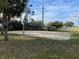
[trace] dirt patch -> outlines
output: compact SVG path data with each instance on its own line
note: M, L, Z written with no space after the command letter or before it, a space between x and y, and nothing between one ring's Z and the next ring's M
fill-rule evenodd
M34 37L24 36L15 36L14 39L21 40L34 40L35 38Z

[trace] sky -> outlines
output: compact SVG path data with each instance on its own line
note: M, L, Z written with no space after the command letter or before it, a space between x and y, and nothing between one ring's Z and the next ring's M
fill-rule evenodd
M45 8L45 17L44 21L45 23L53 21L60 21L65 22L70 21L75 23L75 25L78 25L79 17L79 0L44 0ZM42 18L41 19L42 9L42 0L30 0L29 3L30 4L34 5L30 8L35 11L35 15L32 17L36 20L41 20Z

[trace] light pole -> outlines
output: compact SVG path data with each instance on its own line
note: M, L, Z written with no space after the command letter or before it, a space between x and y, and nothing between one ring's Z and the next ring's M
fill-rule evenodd
M42 0L42 22L44 28L44 0Z

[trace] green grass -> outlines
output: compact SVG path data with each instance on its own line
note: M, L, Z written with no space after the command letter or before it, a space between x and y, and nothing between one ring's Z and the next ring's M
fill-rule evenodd
M72 37L79 37L79 33L74 33Z
M71 38L72 39L77 40L78 39L79 41L79 32L74 32Z
M61 41L48 39L35 37L29 36L24 36L20 35L10 34L9 37L9 41L8 42L4 42L2 39L4 38L2 37L4 36L0 35L0 59L79 59L79 40L77 39L78 40L73 39L66 41ZM73 37L75 35L74 33Z

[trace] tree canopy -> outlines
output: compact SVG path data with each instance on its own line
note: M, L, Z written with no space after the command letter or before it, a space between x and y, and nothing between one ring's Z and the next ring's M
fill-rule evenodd
M49 22L47 25L47 27L53 27L60 28L64 25L63 24L62 22L55 21L57 22Z
M72 22L66 22L64 25L68 27L71 27L75 24Z
M24 8L27 1L28 3L28 0L0 0L0 12L4 14L4 13L8 16L12 17L16 16L20 16L21 14L24 10Z

